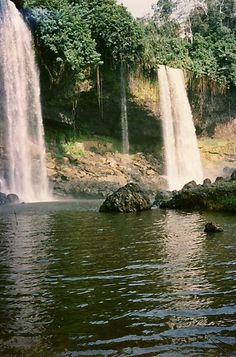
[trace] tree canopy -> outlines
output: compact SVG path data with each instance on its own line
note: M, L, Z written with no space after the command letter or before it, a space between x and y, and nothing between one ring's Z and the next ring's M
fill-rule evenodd
M104 61L108 61L115 64L122 60L131 64L138 60L139 56L143 50L143 29L126 10L123 6L117 5L115 0L80 0L76 1L64 0L27 0L24 5L34 8L45 8L44 16L39 17L37 26L36 35L39 44L43 49L50 61L53 61L53 75L58 77L65 68L71 71L79 78L83 78L84 73L90 67L96 66Z
M37 44L41 51L42 57L50 72L53 79L57 79L66 71L70 72L76 80L84 79L92 68L105 63L110 66L119 65L122 60L133 66L140 66L149 71L155 71L160 63L176 67L184 68L193 72L198 76L207 76L223 85L236 84L236 53L235 30L235 12L233 0L208 0L208 9L207 13L198 8L192 12L186 20L191 32L191 41L187 38L182 36L179 24L174 21L172 14L175 10L176 0L158 0L154 9L153 17L136 21L122 5L118 5L115 0L25 0L25 7L31 7L37 19L37 28L36 32ZM42 10L37 12L37 8Z

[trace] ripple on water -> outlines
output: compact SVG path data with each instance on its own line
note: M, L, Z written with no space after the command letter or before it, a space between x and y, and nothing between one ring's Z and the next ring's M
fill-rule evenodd
M208 238L203 231L204 225L213 215L201 214L189 214L155 210L138 215L103 215L91 210L87 212L74 204L25 205L17 210L18 225L11 211L5 210L0 218L0 353L7 352L11 355L39 356L42 351L61 356L123 356L128 355L159 356L216 356L233 355L235 343L235 264L235 242L236 222L231 216L214 215L214 220L224 226L225 230L220 236Z

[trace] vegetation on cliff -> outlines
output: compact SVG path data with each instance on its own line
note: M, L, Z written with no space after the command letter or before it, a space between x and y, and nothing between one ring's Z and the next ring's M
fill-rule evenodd
M68 124L86 134L87 130L92 133L117 137L120 133L120 101L119 68L122 61L128 65L129 80L127 90L129 97L129 109L133 115L132 104L141 110L149 110L151 100L146 98L154 96L152 90L145 94L145 102L132 91L141 82L156 80L156 73L159 63L187 70L189 81L189 92L198 132L212 134L218 121L232 119L235 111L234 97L236 80L236 59L235 18L232 1L207 0L208 8L207 12L197 7L187 18L187 33L183 34L183 29L173 16L176 0L157 0L152 18L134 19L128 11L114 0L80 0L76 1L66 0L24 0L24 6L37 23L35 28L36 48L41 69L42 101L45 119ZM216 94L222 94L226 90L231 91L218 103ZM149 114L156 115L151 107ZM208 107L217 109L209 112Z
M181 67L193 72L198 76L206 75L210 78L222 84L236 83L236 62L235 19L231 0L227 0L222 3L217 0L208 0L208 8L207 12L197 8L187 19L190 35L183 36L178 22L174 21L172 15L175 5L173 1L158 0L155 9L153 17L147 19L135 20L122 5L118 5L115 0L107 0L103 1L95 0L82 0L75 2L68 0L26 0L24 5L36 8L43 8L47 9L44 14L39 20L36 34L46 62L55 77L59 76L66 70L73 71L76 78L82 79L91 72L91 68L103 63L110 65L118 64L122 61L138 66L150 71L156 70L158 64L164 64Z

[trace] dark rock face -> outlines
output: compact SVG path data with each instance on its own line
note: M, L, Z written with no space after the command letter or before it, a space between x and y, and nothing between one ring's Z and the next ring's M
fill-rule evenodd
M19 197L15 194L10 194L6 195L5 193L0 192L0 205L3 205L11 203L15 203L19 202Z
M205 226L204 232L208 233L212 233L223 232L223 228L216 224L212 222L208 222Z
M141 211L147 210L151 208L150 200L137 184L130 183L125 186L119 189L114 193L107 197L107 198L104 202L100 208L99 212L114 212L125 213Z

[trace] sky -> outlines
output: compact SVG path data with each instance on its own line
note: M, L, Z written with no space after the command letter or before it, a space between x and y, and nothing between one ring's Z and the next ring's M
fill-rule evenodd
M154 3L156 3L156 1L154 0L117 0L117 1L120 5L122 2L124 6L131 12L134 17L141 17L152 11L151 8Z

